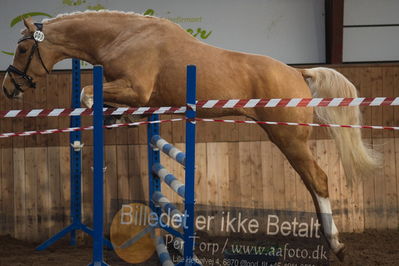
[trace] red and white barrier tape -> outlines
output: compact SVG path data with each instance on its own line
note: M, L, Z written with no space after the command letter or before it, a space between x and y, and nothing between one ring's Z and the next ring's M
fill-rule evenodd
M43 135L57 133L61 133L78 131L93 130L93 126L89 126L85 127L76 127L60 129L53 129L33 131L28 131L16 133L0 133L0 138L5 138L17 136L22 136ZM150 121L144 121L128 123L115 124L104 126L104 128L110 128L108 129L115 128L131 126L136 126L146 124L152 124L169 122L173 122L185 120L185 118L177 118L173 119L162 120Z
M303 98L281 99L250 99L214 100L197 101L196 108L244 108L265 107L269 108L274 107L327 107L350 106L399 106L399 97L392 98L388 97L376 97L374 98ZM16 110L0 111L0 118L27 117L48 117L71 116L92 115L92 109L86 108L78 108L74 109L68 108L56 108L52 109L42 109ZM104 115L117 115L128 114L132 115L155 114L180 114L185 113L187 107L184 106L180 107L163 107L113 108L104 108Z
M374 129L395 130L399 130L399 127L383 126L379 126L357 125L348 125L326 124L306 123L286 122L282 122L260 121L255 121L249 120L245 121L233 120L211 119L208 119L196 118L195 121L212 122L234 123L256 124L278 125L295 126L299 126L320 127L331 127L338 128L336 127L345 128L357 128Z
M197 101L197 107L208 108L243 108L266 107L326 107L349 106L399 106L399 97L392 98L390 97L381 97L367 98L361 97L359 98L294 98L272 99L245 99L241 100L237 99L227 100L217 100Z
M372 129L395 130L399 130L399 127L383 126L354 125L348 125L326 124L307 123L285 122L258 121L246 120L245 121L235 120L209 119L197 118L194 121L211 122L236 123L276 125L297 126L324 127L357 128ZM43 135L57 133L61 133L77 131L93 130L93 126L89 126L87 127L78 127L59 129L53 129L33 131L28 131L16 133L0 133L0 138L5 138L17 136ZM137 126L145 124L150 124L171 122L182 121L187 119L185 118L176 118L174 119L161 120L151 121L144 121L129 123L115 124L104 126L104 128L115 128L131 126Z
M16 110L0 111L0 118L27 117L50 117L73 116L89 116L93 115L93 109L89 108L55 108L53 109L40 109L20 110ZM187 107L139 107L137 108L103 108L104 115L117 115L128 114L132 115L155 114L162 114L173 113L177 114L181 113L185 113Z

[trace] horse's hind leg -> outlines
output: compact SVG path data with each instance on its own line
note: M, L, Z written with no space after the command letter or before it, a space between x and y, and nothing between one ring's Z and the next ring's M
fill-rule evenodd
M328 182L327 176L321 168L317 164L311 152L307 141L310 134L310 128L285 126L263 126L270 138L280 149L289 161L292 166L298 173L304 182L311 194L315 205L318 217L322 224L323 232L332 250L341 261L344 256L344 245L339 242L338 231L333 219L330 201L329 199Z

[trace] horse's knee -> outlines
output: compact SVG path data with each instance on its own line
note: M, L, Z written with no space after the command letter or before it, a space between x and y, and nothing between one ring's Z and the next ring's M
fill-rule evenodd
M130 91L129 97L130 96L132 102L134 102L134 105L139 106L145 106L149 101L153 91L152 86L146 87L142 85L135 85Z

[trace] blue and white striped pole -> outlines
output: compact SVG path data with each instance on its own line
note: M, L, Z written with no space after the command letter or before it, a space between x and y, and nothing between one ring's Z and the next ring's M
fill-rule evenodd
M185 166L185 163L186 157L185 153L181 151L158 135L154 135L151 139L151 143L156 147L173 159L180 163L181 165Z
M153 200L155 204L159 205L165 213L166 213L171 217L178 216L183 217L183 215L174 204L170 202L168 198L167 198L159 191L155 191L153 195L152 196L152 200Z
M153 173L154 173L160 178L174 191L181 197L184 199L185 195L185 185L182 183L172 174L162 165L159 163L155 163L152 168Z
M162 266L174 266L174 264L171 259L170 255L165 244L162 236L155 236L155 242L156 250Z

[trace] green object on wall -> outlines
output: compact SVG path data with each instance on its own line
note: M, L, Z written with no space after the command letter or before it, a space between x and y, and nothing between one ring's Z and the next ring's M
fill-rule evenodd
M155 12L153 9L147 9L144 13L143 15L152 16L154 16Z
M12 56L14 56L14 53L5 51L3 50L1 50L1 53Z
M22 21L22 18L25 18L37 16L45 16L50 18L54 17L46 13L42 12L29 12L27 13L26 13L16 17L11 21L10 26L11 27L15 26L15 25L21 21Z
M96 11L105 9L105 7L100 4L98 4L94 6L90 6L90 4L87 8L87 9L92 10L96 10Z
M84 0L79 0L75 1L69 0L63 0L63 4L70 6L79 6L87 2Z

